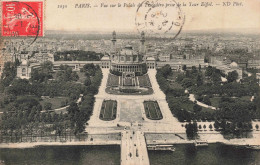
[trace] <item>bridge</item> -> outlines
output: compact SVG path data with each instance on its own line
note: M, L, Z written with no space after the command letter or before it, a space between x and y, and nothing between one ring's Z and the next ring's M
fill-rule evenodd
M149 165L149 160L146 143L145 140L144 133L140 131L133 131L129 130L127 131L123 131L121 135L121 164L124 165L136 165L134 164L143 165Z

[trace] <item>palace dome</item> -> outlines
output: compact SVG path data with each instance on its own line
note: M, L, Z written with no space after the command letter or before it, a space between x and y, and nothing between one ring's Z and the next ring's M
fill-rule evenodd
M121 55L125 55L130 56L139 54L135 51L134 51L132 46L130 45L126 45L120 52Z
M106 55L102 57L101 60L110 60L109 56L107 55Z

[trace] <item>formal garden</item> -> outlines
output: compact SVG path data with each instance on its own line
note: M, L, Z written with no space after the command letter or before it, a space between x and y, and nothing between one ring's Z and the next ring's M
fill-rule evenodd
M102 103L102 104L100 112L100 119L103 120L108 121L116 119L117 111L117 101L113 100L104 100Z
M126 81L123 82L123 77L118 74L115 73L115 71L111 71L113 72L109 73L105 91L110 94L123 95L148 95L153 93L153 91L150 80L148 74L145 74L133 77L134 78L126 78Z
M163 117L159 106L157 101L145 101L143 102L144 106L145 112L147 118L153 120L161 120Z

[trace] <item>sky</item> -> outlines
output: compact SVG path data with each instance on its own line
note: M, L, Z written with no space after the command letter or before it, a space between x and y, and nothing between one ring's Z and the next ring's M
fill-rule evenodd
M132 31L136 31L135 18L137 14L137 4L143 2L139 0L45 0L45 30L77 31L109 31L114 30L118 31L123 30ZM188 6L181 6L180 9L183 15L185 15L185 21L183 25L183 30L199 30L222 29L237 29L254 28L260 31L260 0L208 0L208 2L213 2L214 6L206 7L200 6L203 0L174 0L182 5L183 1ZM101 3L109 4L128 3L134 3L136 7L107 7L109 8L100 7ZM86 4L91 3L92 8L75 8L75 4ZM159 0L157 1L164 4L168 2L173 3L175 1L166 0ZM241 2L244 6L233 6L233 2ZM223 6L223 2L227 2L231 2L231 6ZM190 2L199 4L199 6L189 6ZM65 9L58 8L58 5L67 5ZM143 8L142 12L148 10L148 8ZM100 6L95 8L92 6L96 5ZM176 8L172 9L176 11Z

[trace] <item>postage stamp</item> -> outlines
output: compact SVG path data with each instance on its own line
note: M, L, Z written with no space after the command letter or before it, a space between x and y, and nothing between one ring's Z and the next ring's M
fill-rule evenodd
M34 37L43 36L43 2L41 1L3 1L2 4L2 36L11 36L15 37L22 36L32 36Z
M137 9L136 14L135 22L137 29L139 32L143 31L147 33L148 34L154 34L158 35L167 33L171 34L173 38L177 37L178 35L181 31L185 21L185 16L183 12L182 12L179 4L173 0L167 1L167 2L162 0L152 1L146 0L141 3Z

